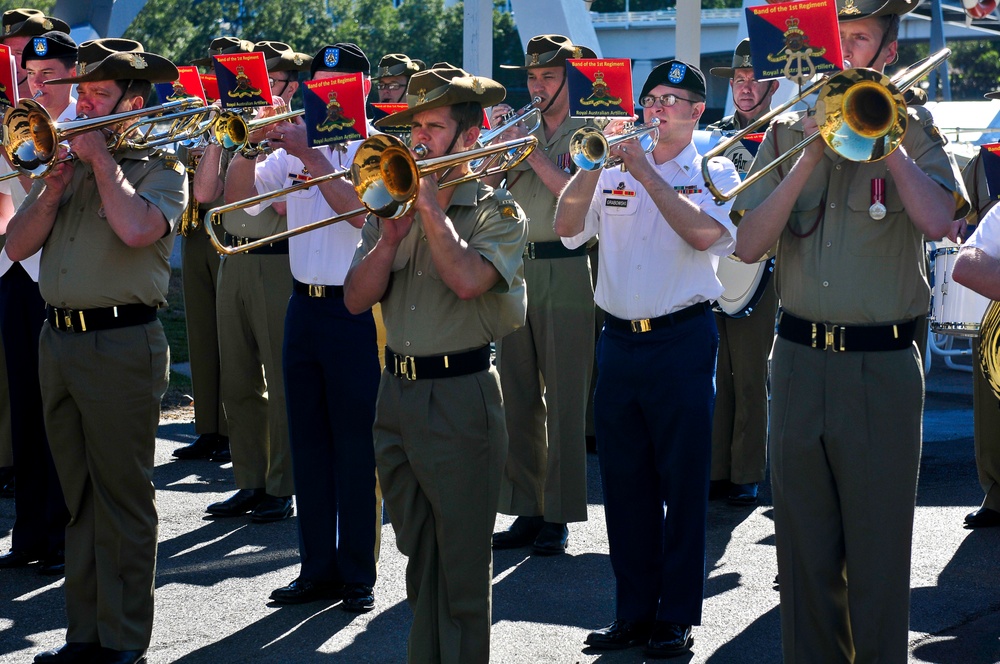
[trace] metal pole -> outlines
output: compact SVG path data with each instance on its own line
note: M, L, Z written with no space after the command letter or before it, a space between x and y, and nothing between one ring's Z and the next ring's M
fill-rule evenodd
M930 52L935 53L946 46L943 31L943 13L940 0L931 0L931 21ZM946 101L951 101L950 77L947 60L940 66L941 90L941 100ZM929 99L937 100L938 84L938 68L929 72Z

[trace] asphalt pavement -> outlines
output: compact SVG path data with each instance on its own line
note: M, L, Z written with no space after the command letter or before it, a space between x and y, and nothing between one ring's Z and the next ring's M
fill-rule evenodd
M411 612L405 601L404 558L396 549L391 524L383 526L376 609L367 615L352 615L327 602L282 608L267 601L270 591L293 580L298 570L296 519L272 524L251 524L247 518L209 520L203 508L235 490L231 468L206 461L175 461L170 451L195 439L189 415L163 420L157 436L155 480L160 520L155 622L149 664L304 663L404 663ZM973 456L971 374L946 367L937 355L927 378L923 452L914 533L910 661L949 664L986 664L1000 661L1000 528L972 531L962 529L962 518L982 501ZM494 557L492 661L503 663L632 663L644 661L640 648L604 654L583 649L586 633L611 621L614 611L614 584L609 562L596 455L589 455L590 521L572 525L567 555L546 558L530 556L526 550L498 551ZM780 635L770 486L764 485L758 506L736 508L721 502L710 503L706 594L702 626L695 628L693 653L672 661L720 664L780 661ZM65 638L63 581L41 577L30 568L0 571L0 664L30 662L34 653L61 644ZM9 550L14 513L12 500L0 500L0 551ZM500 516L497 529L507 526L512 518Z

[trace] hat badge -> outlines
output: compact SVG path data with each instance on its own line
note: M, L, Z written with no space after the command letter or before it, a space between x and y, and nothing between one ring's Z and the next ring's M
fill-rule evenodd
M336 67L339 61L340 49L338 48L327 48L324 53L324 65L328 67Z
M531 56L531 60L529 64L532 65L538 65L540 61L539 60L539 54L537 53L532 53Z
M861 14L861 10L855 6L854 0L846 0L845 6L840 10L839 15L854 15Z
M682 82L686 74L687 70L686 65L678 63L673 63L668 73L668 81L674 84L678 84Z
M136 69L144 69L149 67L144 58L136 54L129 54L128 59L131 66Z
M740 68L748 68L752 67L751 60L751 55L742 55L742 63Z
M389 76L389 66L385 66L380 68L378 73L380 77L385 77Z
M575 46L572 50L572 55L573 59L581 59L582 57L582 50L579 46Z
M34 37L33 40L33 50L36 55L41 56L45 56L48 52L48 48L47 39L44 37Z
M299 66L303 64L304 60L304 59L301 54L295 54L293 58L293 61L295 65Z
M12 26L8 25L4 27L4 30L5 34L9 34L11 31L11 27Z
M82 76L86 74L87 66L87 62L78 62L76 69L76 76Z
M419 89L417 92L418 97L417 104L421 104L425 102L426 94L426 89Z
M50 20L49 19L45 19L42 25L45 30L52 30L54 26Z
M482 83L478 77L473 77L473 90L475 94L479 95L483 94L484 90Z

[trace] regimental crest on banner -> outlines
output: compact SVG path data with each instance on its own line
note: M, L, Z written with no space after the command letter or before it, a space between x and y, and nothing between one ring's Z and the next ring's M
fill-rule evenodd
M339 48L331 47L324 50L324 65L329 68L336 67L339 62L340 52Z
M154 86L161 102L175 101L193 97L198 98L207 103L206 92L201 77L196 66L178 66L179 79L171 83L158 83Z
M48 52L48 40L44 37L33 37L32 44L33 50L36 55L43 58Z
M213 55L215 73L219 96L223 108L253 108L269 106L273 103L263 52L252 53L233 53Z
M754 74L757 81L784 78L803 84L817 74L831 73L843 69L843 62L837 17L836 0L810 0L810 2L783 2L746 8L747 23Z
M583 59L567 59L566 64L566 75L571 117L594 118L631 118L634 113L630 59Z
M306 127L308 144L312 147L345 143L349 141L364 139L368 137L363 84L363 77L361 73L353 73L326 79L307 81L303 95L304 105L304 120Z

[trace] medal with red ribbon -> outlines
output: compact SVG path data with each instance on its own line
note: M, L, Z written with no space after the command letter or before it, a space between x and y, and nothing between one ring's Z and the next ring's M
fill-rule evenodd
M885 178L873 178L871 181L871 204L869 210L870 217L875 220L881 220L886 216L887 210L885 206Z

